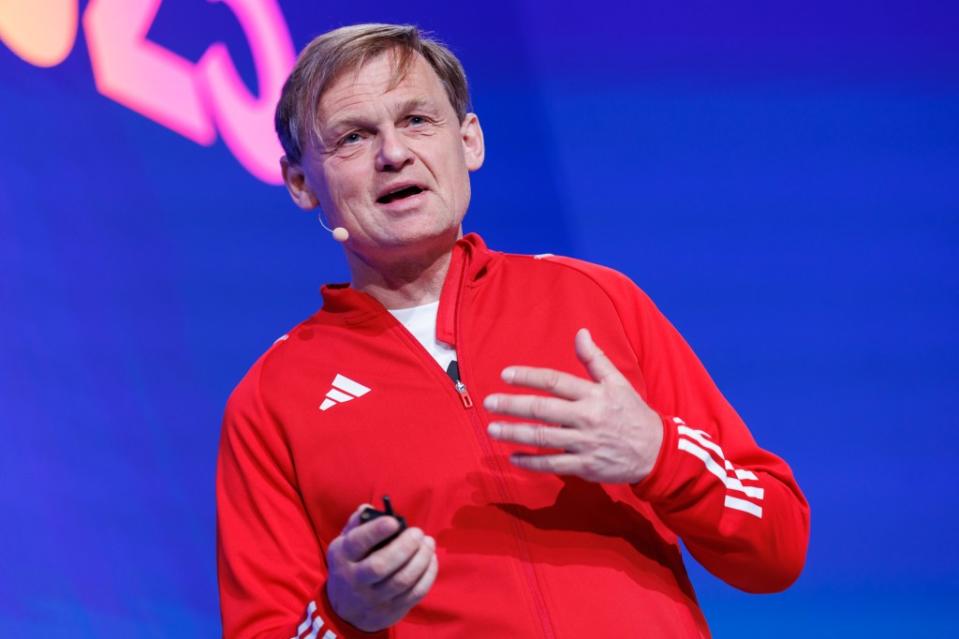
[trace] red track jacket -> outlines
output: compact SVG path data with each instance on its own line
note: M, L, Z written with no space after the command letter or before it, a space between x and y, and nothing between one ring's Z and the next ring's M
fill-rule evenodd
M676 536L710 572L746 592L777 592L795 581L804 564L809 528L809 508L786 463L757 445L681 336L632 282L612 270L567 258L508 255L490 251L477 235L458 241L440 301L436 336L456 348L462 382L459 390L421 345L374 298L341 285L323 287L324 308L284 336L252 367L229 399L223 426L217 472L218 570L224 631L227 639L370 637L337 617L325 596L325 551L357 506L390 495L397 511L436 539L440 573L429 595L398 624L374 636L402 639L459 637L538 638L628 637L677 638L710 636L681 559ZM652 474L637 485L600 485L575 478L521 471L507 461L515 446L491 440L481 399L492 392L517 392L499 379L502 368L514 364L548 367L588 377L574 353L573 337L580 327L590 328L593 338L663 420L664 440Z

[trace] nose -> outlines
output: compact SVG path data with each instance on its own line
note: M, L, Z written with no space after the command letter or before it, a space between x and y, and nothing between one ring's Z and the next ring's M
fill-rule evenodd
M413 163L413 153L403 138L394 127L382 131L380 137L380 145L376 157L376 167L377 171L392 172L398 171L407 165Z

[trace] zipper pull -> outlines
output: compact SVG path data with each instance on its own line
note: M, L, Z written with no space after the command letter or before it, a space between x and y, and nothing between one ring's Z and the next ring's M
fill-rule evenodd
M455 387L465 408L471 408L473 405L473 401L471 398L465 385L462 381L458 380L455 383Z
M464 383L461 381L458 364L457 360L452 360L449 365L446 372L453 382L456 390L459 394L462 402L465 408L470 408L473 406L473 402Z

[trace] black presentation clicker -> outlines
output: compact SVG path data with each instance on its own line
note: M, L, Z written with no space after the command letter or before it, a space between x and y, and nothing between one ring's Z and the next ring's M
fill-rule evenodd
M396 519L400 525L399 529L392 535L380 542L371 549L370 553L377 551L391 542L405 530L407 526L405 518L395 513L392 506L389 496L385 495L383 497L384 510L380 511L368 506L362 510L360 514L360 522L365 523L384 516L390 516Z

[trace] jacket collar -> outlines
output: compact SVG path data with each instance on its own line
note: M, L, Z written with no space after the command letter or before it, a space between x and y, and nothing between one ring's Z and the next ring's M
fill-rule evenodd
M457 313L460 306L460 296L464 287L478 282L484 276L499 253L490 250L478 234L470 233L458 240L453 247L449 270L444 281L437 320L437 339L455 346L455 333ZM339 315L348 324L358 323L389 314L382 304L370 295L354 289L347 283L324 285L321 289L323 300L323 311Z

